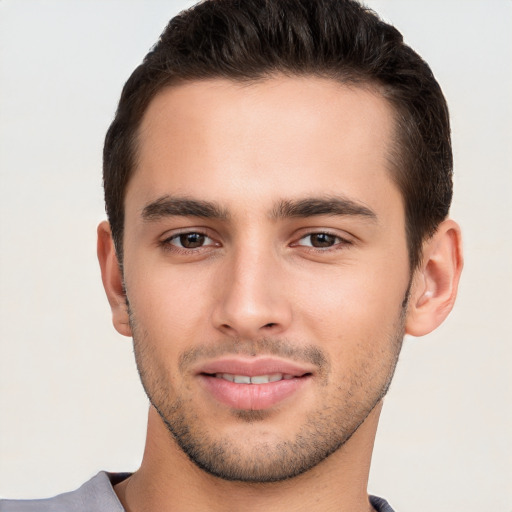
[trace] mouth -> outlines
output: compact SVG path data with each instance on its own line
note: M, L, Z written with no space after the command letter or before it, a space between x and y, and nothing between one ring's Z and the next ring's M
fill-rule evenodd
M219 360L205 365L197 375L205 391L215 401L237 410L261 410L270 408L290 398L307 386L313 376L313 370L290 362L266 358L253 360L243 359L229 359Z
M282 380L289 380L302 376L295 376L290 374L276 373L264 375L257 375L253 376L245 375L238 375L226 373L216 373L214 377L238 384L253 384L257 385L266 384L273 382L278 382Z

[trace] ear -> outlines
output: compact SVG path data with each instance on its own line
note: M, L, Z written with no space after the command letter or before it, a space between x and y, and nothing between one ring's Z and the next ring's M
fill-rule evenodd
M459 280L463 264L461 235L459 226L453 221L449 219L441 223L433 237L424 243L422 263L415 272L410 297L405 328L406 333L415 336L422 336L434 330L444 321L452 309L456 298Z
M132 336L129 320L128 310L122 275L116 253L109 224L106 220L99 224L97 231L98 236L97 245L97 253L101 271L103 285L112 311L113 321L113 325L120 334L127 336Z

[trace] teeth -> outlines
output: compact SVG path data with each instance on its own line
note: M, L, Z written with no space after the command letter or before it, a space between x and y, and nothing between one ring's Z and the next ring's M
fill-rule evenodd
M235 375L234 378L234 382L240 384L250 384L251 382L251 377L247 376L239 375Z
M264 375L260 375L262 376L254 376L250 379L252 384L263 384L271 382L274 382L281 379L270 380L272 379L270 378L275 376Z
M231 382L242 384L264 384L272 382L276 382L282 380L289 380L293 378L293 375L280 373L264 375L254 376L252 377L244 375L236 375L224 373L218 373L214 376Z

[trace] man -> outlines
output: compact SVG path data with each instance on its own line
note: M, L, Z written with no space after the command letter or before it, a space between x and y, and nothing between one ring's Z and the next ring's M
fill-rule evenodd
M443 95L428 66L403 42L399 32L356 3L348 0L246 0L210 0L174 18L155 47L127 81L104 147L104 184L108 219L98 227L98 256L116 330L132 339L141 380L151 403L146 448L141 468L131 475L101 473L78 490L49 500L3 502L0 510L124 510L129 511L248 510L391 511L385 500L368 496L366 488L374 439L383 398L390 384L405 332L419 337L436 328L452 309L462 264L459 227L447 218L452 192L452 166L448 114Z

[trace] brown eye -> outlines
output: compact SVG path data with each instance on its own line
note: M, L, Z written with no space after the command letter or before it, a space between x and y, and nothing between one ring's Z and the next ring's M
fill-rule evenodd
M175 236L170 239L169 243L178 247L186 249L194 249L202 247L206 244L211 242L210 238L205 235L201 233L195 232L191 232L189 233L183 233Z
M205 236L199 233L186 233L188 234L183 234L179 236L180 241L181 245L185 248L191 249L200 247L204 244Z
M338 237L331 235L327 233L316 233L304 238L309 238L310 244L305 244L317 248L326 248L331 247L337 243Z
M353 244L351 241L340 236L325 232L320 231L307 234L298 240L293 246L301 246L307 248L320 250L325 249L326 251L330 249L334 250L337 249L342 249Z

